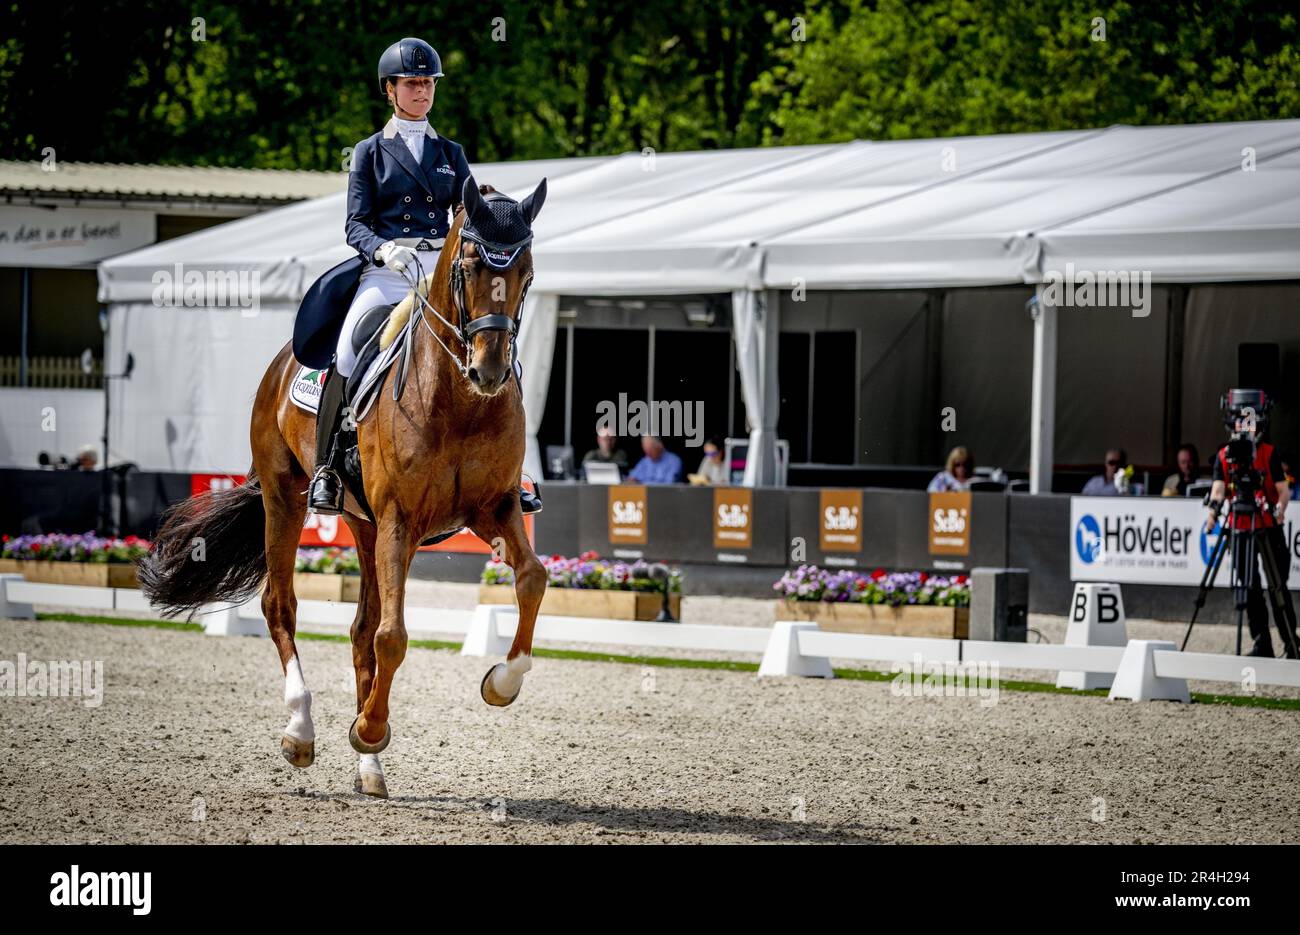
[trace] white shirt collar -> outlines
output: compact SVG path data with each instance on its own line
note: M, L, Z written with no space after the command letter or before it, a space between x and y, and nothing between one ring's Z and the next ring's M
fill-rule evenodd
M390 139L400 134L405 138L416 136L422 131L429 139L437 139L438 135L426 118L416 121L409 121L398 117L394 114L385 126L383 132L384 138Z

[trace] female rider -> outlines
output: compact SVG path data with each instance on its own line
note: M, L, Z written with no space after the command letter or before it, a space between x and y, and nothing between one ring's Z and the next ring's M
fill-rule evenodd
M334 365L321 398L318 420L317 467L307 496L311 512L336 514L342 512L344 491L338 471L337 424L344 386L358 362L352 334L358 320L372 307L399 303L411 289L412 278L432 272L450 227L449 213L455 215L470 169L461 145L437 133L427 121L438 78L443 76L439 54L420 38L405 38L385 49L378 66L379 86L395 112L382 130L356 145L349 177L346 228L347 243L359 252L364 262L359 282L338 338ZM521 491L524 512L536 512L542 505L531 492Z

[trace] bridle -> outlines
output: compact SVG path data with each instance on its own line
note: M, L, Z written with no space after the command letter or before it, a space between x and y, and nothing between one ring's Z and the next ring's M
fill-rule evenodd
M503 272L514 266L533 239L532 234L513 244L506 245L493 243L466 229L462 221L456 257L451 263L450 290L456 313L456 322L450 321L429 302L427 294L421 292L420 284L426 281L422 265L417 254L415 271L407 278L419 303L418 317L430 334L447 353L462 376L468 377L473 337L482 331L503 331L508 334L510 345L510 367L513 372L517 358L517 336L522 323L524 302L532 280L531 276L523 285L515 314L492 313L473 318L466 299L465 246L467 241L475 243L481 259L489 268ZM464 361L460 359L435 331L425 316L427 310L455 334L463 347Z

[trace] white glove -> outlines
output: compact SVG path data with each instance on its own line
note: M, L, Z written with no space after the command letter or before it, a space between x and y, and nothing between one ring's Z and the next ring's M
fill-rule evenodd
M408 247L397 244L389 240L376 250L376 258L385 266L399 273L403 272L407 266L413 262L416 256L415 251Z

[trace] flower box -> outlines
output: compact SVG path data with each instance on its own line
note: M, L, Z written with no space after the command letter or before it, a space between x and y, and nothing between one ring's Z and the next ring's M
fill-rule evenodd
M16 560L25 579L34 582L69 585L123 588L139 588L135 565L122 563L99 563L67 561Z
M359 601L362 576L356 575L304 572L295 572L293 582L295 596L300 599L355 603Z
M829 631L883 635L967 639L969 632L969 608L953 606L868 604L857 602L794 601L785 599L776 601L776 619L780 621L805 621L817 623L819 628Z
M546 615L591 617L621 620L654 621L662 608L662 594L658 592L565 588L552 587L547 590L543 599L540 612ZM515 589L512 585L484 585L479 588L479 602L485 604L516 604ZM674 617L680 621L681 594L675 593L669 596L669 605Z

